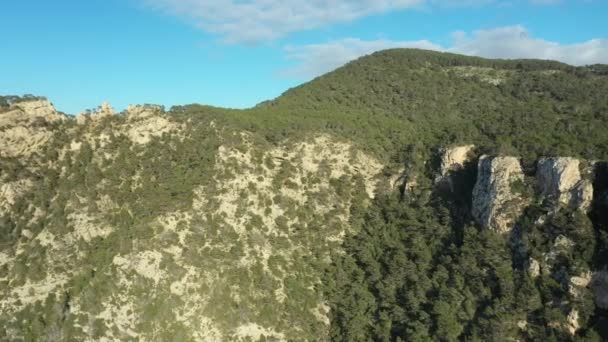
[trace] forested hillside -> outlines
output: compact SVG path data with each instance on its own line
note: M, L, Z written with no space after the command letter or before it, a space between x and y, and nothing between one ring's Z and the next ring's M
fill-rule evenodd
M176 106L167 110L159 106L134 106L118 114L108 105L74 117L59 113L45 98L0 96L0 340L106 340L195 341L238 340L343 341L570 340L603 341L608 334L608 65L574 67L556 62L533 60L493 60L420 50L400 49L374 53L247 110L231 110L199 105Z

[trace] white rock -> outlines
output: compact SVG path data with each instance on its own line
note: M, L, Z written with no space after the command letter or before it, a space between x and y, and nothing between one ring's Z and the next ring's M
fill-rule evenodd
M538 161L537 178L540 192L542 196L551 197L557 199L561 204L587 211L589 210L593 197L593 188L591 182L582 178L580 171L580 160L568 157L558 157L554 158L543 158Z
M568 325L567 327L568 331L571 335L575 335L579 328L580 328L579 321L579 314L578 310L574 309L572 309L568 315L567 320Z
M19 156L27 156L39 150L51 137L53 133L47 126L40 123L49 123L66 120L65 116L56 112L52 104L46 100L28 101L11 104L9 110L0 114L0 156L16 157Z
M466 162L470 160L471 156L471 153L475 146L473 145L465 145L463 146L456 146L449 148L444 149L442 154L441 163L441 176L445 177L449 172L458 170L462 168Z
M527 267L528 273L532 278L536 278L537 277L540 275L540 271L541 269L540 264L536 259L532 258L530 258L527 264Z
M525 331L527 328L528 322L525 320L521 320L517 322L517 325L520 330Z
M162 112L163 108L162 106L154 105L129 105L126 111L127 119L131 121L136 120L144 119Z
M520 216L526 202L517 194L512 191L512 185L518 181L523 181L524 177L522 169L518 159L514 157L496 157L482 156L479 161L478 166L478 177L473 192L473 204L472 213L477 222L484 227L488 228L500 233L508 233L512 228L514 221Z
M144 119L133 122L132 121L126 133L131 141L137 144L147 144L154 137L159 137L166 133L170 133L177 130L179 126L173 122L170 121L164 117L158 116L151 116Z
M26 229L23 229L21 232L21 236L29 240L32 239L33 235L33 234L30 230Z
M98 110L98 115L103 116L110 116L115 114L115 112L110 103L108 102L104 102L100 107L99 112Z
M47 100L35 100L31 101L19 102L11 105L11 109L20 109L25 113L31 116L49 117L53 117L57 114L55 109L53 105Z
M90 111L80 113L76 116L76 120L77 124L82 125L88 122L96 123L106 117L112 116L116 113L109 102L104 102L98 109L92 112Z
M589 286L592 280L592 276L593 276L591 272L586 272L579 275L580 276L575 276L570 278L569 287L569 291L572 296L576 298L581 297L582 294L585 288Z

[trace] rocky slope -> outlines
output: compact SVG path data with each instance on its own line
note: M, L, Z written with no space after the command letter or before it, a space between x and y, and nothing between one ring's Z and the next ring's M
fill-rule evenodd
M219 128L206 127L205 135L219 138L210 153L188 161L198 163L203 156L214 161L205 166L206 181L189 177L192 170L187 170L179 182L194 182L186 189L188 200L173 208L164 208L164 201L176 201L172 185L167 196L156 188L164 186L161 174L170 171L165 164L150 173L155 158L167 158L173 147L196 154L197 145L183 145L195 134L203 134L185 122L177 122L163 113L162 107L136 106L116 115L107 104L94 112L69 119L56 113L49 103L23 103L0 115L11 130L1 136L11 144L11 157L17 157L28 172L15 176L3 173L0 196L4 237L0 257L2 291L0 296L1 320L5 338L14 339L42 336L55 340L75 339L90 340L162 340L171 338L214 341L268 338L292 340L303 336L322 336L329 324L328 311L319 288L322 278L313 268L328 262L329 252L338 247L344 234L349 231L350 206L372 199L381 180L382 163L347 143L323 134L267 148L245 132L223 132L230 141L217 137ZM34 150L42 151L45 143L51 143L56 132L38 129L31 117L63 122L57 129L69 132L54 158L40 160L30 157ZM121 199L134 193L137 199L158 200L159 208L153 212L144 203ZM49 324L33 325L28 318L42 310ZM50 179L56 179L43 200L32 199ZM36 139L24 135L19 147L12 135L20 130L32 132ZM146 150L161 141L169 150ZM169 167L181 167L172 161Z

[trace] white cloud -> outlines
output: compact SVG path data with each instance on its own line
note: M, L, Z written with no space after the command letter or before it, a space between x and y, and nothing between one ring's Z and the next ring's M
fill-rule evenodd
M441 50L441 47L426 40L414 41L400 41L383 40L365 41L354 38L349 38L341 40L334 41L324 44L315 44L300 46L289 46L285 48L288 58L298 61L297 66L282 71L283 75L291 77L304 78L317 76L330 71L350 61L362 56L381 50L393 48L416 48L432 50Z
M239 42L254 43L276 39L293 32L317 28L334 23L351 21L366 16L396 10L410 8L422 3L426 0L272 0L140 0L156 9L177 16L186 18L205 31L222 36L225 41L234 43Z
M329 42L324 44L315 44L299 46L289 46L285 48L287 57L297 62L295 66L286 70L282 70L281 74L292 77L303 78L311 78L320 75L359 57L381 50L402 47L411 47L457 53L492 58L504 58L508 59L523 58L552 59L574 65L580 65L600 63L608 63L608 39L594 39L575 44L562 44L532 37L523 26L512 26L494 29L474 31L471 35L461 32L454 32L452 46L444 47L426 40L414 41L402 41L380 40L365 41L358 39L351 38Z
M608 62L608 39L593 39L585 42L573 44L562 44L532 37L528 31L522 26L511 26L496 29L475 31L472 36L459 32L454 35L454 44L446 51L491 58L531 58L556 60L574 65L581 65Z

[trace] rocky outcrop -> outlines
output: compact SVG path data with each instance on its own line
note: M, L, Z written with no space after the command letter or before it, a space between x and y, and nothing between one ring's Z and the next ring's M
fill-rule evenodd
M580 160L568 157L558 157L556 158L543 158L538 161L537 174L538 185L541 196L548 197L556 199L559 203L567 206L585 211L589 211L593 197L593 187L591 181L585 179L581 176L580 167Z
M574 309L572 309L568 315L567 318L567 327L566 325L567 330L570 334L570 335L574 336L579 329L580 327L579 318L579 314L578 310Z
M515 182L523 182L524 176L521 166L518 159L514 157L496 157L482 156L479 161L478 166L478 177L473 192L473 205L472 212L473 216L478 223L484 227L502 233L509 232L513 227L513 223L520 215L525 203L524 199L512 189Z
M440 168L441 177L445 177L449 172L458 170L462 168L466 162L470 160L472 152L475 146L473 145L466 145L462 146L455 146L450 148L446 148L442 150L441 163L441 170Z
M132 142L136 144L147 144L154 137L161 137L164 133L169 134L178 130L180 126L170 120L171 119L163 114L163 106L147 105L139 105L135 106L129 106L126 112L126 116L129 126L126 132L127 135Z
M528 274L531 276L529 277L535 278L539 276L541 271L541 267L540 262L533 258L530 258L528 261L526 266Z
M575 298L580 298L585 290L590 284L592 280L593 276L591 272L586 272L577 276L571 277L569 283L569 291L571 295Z
M32 182L26 179L0 184L0 214L4 213L9 211L12 205L14 205L18 198L28 191L32 188Z
M128 120L137 120L144 119L157 114L163 111L163 107L158 105L129 105L126 111L126 116Z
M76 116L76 122L80 125L87 123L89 119L93 122L99 121L106 117L112 116L116 113L109 102L104 102L97 110L93 111L89 111L81 113Z
M27 101L14 103L10 105L9 110L0 114L0 127L25 123L35 120L42 120L50 122L65 120L65 116L57 113L52 103L47 100L35 100L31 101Z
M58 119L57 113L53 105L47 100L35 100L33 101L28 101L15 103L11 105L12 109L18 109L22 111L27 115L32 116L43 117L52 120Z
M114 110L109 102L104 102L100 107L98 114L103 116L104 115L111 115L115 114Z
M0 156L10 157L27 156L35 152L49 140L52 135L52 130L48 127L50 123L65 120L65 116L56 112L52 104L47 99L12 103L8 111L0 113L0 152Z

